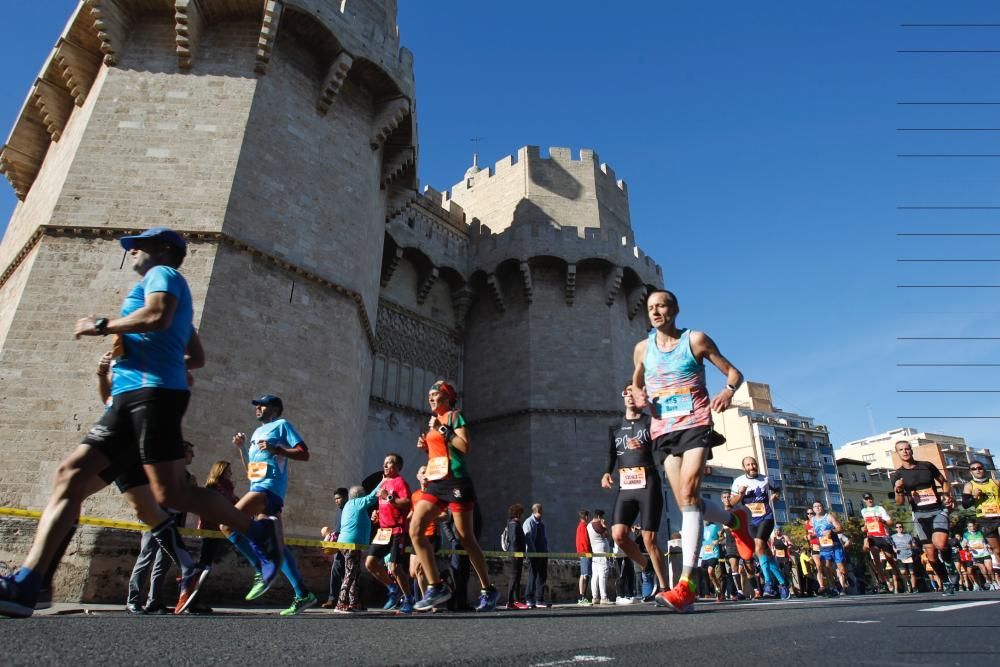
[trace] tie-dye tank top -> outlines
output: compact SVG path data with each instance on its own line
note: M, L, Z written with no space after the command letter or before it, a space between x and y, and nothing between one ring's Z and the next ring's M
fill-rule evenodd
M644 361L645 385L652 415L651 437L655 438L668 433L712 424L709 400L706 385L704 364L695 359L690 346L690 330L683 331L676 346L671 351L661 351L656 344L656 329L649 334Z

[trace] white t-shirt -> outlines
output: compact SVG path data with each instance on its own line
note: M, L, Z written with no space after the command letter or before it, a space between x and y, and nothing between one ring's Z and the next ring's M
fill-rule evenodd
M735 494L739 492L742 487L747 488L741 501L751 513L751 524L757 524L765 520L772 519L773 515L770 498L771 490L769 479L766 475L758 475L752 478L744 474L734 480L731 491Z

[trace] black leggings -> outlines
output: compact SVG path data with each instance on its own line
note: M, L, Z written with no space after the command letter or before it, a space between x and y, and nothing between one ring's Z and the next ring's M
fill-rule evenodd
M514 558L509 561L507 566L510 577L510 583L507 594L507 604L511 604L517 601L523 601L520 592L523 563L523 558Z

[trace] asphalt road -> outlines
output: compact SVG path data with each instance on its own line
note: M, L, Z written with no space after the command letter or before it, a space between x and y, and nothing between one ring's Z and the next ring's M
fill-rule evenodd
M850 597L831 600L800 600L739 603L699 603L692 614L678 615L646 605L586 608L560 605L546 610L504 611L485 615L444 613L398 616L375 612L347 617L316 608L293 618L279 618L276 611L223 609L211 616L128 616L122 609L100 604L84 610L63 605L28 619L0 619L1 662L5 665L212 665L230 663L243 665L328 664L367 665L519 665L529 667L600 664L651 665L691 664L696 665L748 664L855 665L1000 665L1000 593L966 593L946 598L936 594Z

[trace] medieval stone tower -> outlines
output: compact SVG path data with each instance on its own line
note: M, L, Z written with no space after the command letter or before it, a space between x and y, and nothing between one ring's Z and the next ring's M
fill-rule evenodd
M387 215L415 197L416 149L412 55L399 47L395 0L82 0L35 82L0 157L3 171L21 199L0 247L0 428L0 506L43 507L52 470L100 413L92 374L105 339L72 340L74 319L89 313L114 314L134 277L114 239L125 231L165 225L186 233L192 244L184 268L196 301L196 321L211 364L198 374L185 432L198 448L196 472L201 479L214 459L238 459L229 442L232 432L254 427L249 398L263 392L279 394L313 451L313 459L298 472L288 511L291 532L311 532L329 520L331 484L359 478L374 347L380 268ZM103 493L83 509L89 513L128 517L118 494Z
M661 269L635 246L626 186L593 152L525 147L484 170L474 164L449 192L416 191L417 145L412 55L399 45L395 0L82 0L44 66L0 155L0 167L20 198L0 249L0 506L43 507L53 469L100 413L92 375L106 340L71 338L74 320L89 313L114 314L134 278L114 238L126 232L161 225L186 233L191 247L183 269L194 291L196 320L210 363L198 372L184 429L198 449L193 471L201 479L214 459L236 459L230 435L254 427L249 399L264 392L278 394L313 452L310 462L294 465L285 521L289 535L309 535L330 520L333 488L358 483L391 450L403 454L410 480L421 459L414 443L427 421L426 390L437 377L457 382L470 423L473 471L487 528L501 525L507 504L543 502L553 548L570 549L577 507L610 506L611 496L597 487L607 450L607 427L621 412L620 389L630 376L632 346L647 330L642 300L650 287L663 284ZM129 518L119 495L105 491L84 506L85 514Z

